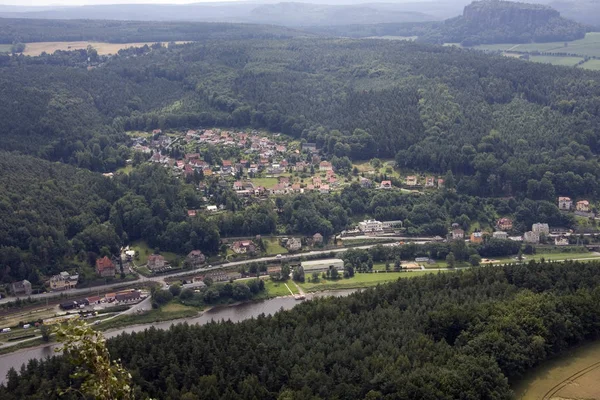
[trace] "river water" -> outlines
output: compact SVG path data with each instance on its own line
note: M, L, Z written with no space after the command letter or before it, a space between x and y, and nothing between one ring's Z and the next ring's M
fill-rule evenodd
M197 317L163 322L138 325L108 331L103 334L107 338L115 337L122 333L130 333L142 331L151 327L159 329L168 329L171 325L184 322L201 325L214 321L226 321L237 322L256 317L262 314L271 315L282 310L288 310L302 302L290 297L280 297L262 301L245 303L233 306L224 306L211 309ZM51 344L33 348L20 350L0 356L0 384L3 384L7 373L13 367L18 371L23 364L34 358L43 359L55 354L54 349L58 344ZM307 300L317 297L334 296L346 296L357 290L340 290L311 294L307 294Z

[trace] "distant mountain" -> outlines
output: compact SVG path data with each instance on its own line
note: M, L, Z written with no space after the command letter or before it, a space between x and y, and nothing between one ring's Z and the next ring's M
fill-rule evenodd
M0 6L0 17L11 18L55 19L127 20L136 21L193 21L216 22L261 23L289 26L300 26L352 24L370 24L398 22L415 22L441 20L454 15L460 10L455 3L445 0L420 3L364 3L336 5L293 2L272 3L258 0L247 2L222 2L175 5L159 4L101 5L73 7L28 7ZM322 2L327 0L315 0L315 3Z
M459 42L467 46L486 43L515 43L538 42L567 41L583 38L587 30L585 26L571 20L563 18L558 11L546 5L521 3L498 0L475 1L464 8L463 15L446 21L440 25L438 30L431 31L429 35L425 35L422 40L434 42Z
M321 25L368 24L373 23L408 22L430 21L436 19L433 16L418 12L408 12L400 11L401 5L394 7L388 4L331 5L324 5L305 3L298 3L290 2L264 5L254 8L250 14L250 19L254 22L278 24L286 26L294 26Z

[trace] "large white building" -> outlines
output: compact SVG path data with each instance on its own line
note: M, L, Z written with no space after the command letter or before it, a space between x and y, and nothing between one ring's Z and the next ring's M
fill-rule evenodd
M550 231L549 229L549 225L546 223L537 223L532 225L532 231L540 235L549 235Z
M321 260L305 261L301 263L305 273L320 272L329 270L330 268L334 268L338 270L344 270L344 261L340 259L323 259Z
M380 221L374 220L364 220L366 221L359 222L358 226L360 231L363 232L369 232L380 231L383 229L383 225Z

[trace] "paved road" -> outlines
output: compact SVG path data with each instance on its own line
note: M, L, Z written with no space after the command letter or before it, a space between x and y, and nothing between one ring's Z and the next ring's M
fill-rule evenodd
M203 268L150 277L141 276L137 279L132 281L114 283L90 288L74 289L64 292L56 292L37 294L29 296L33 299L57 298L63 293L70 297L74 297L79 295L96 293L99 289L103 291L130 286L137 283L146 282L156 282L164 285L164 279L174 277L183 276L215 270L245 265L255 262L263 262L283 260L296 260L306 256L320 256L332 254L340 254L350 249L368 249L378 245L387 246L395 246L397 243L385 243L383 244L373 244L344 248L325 250L313 251L306 253L302 253L291 255L282 255L279 259L277 256L265 257L255 259L231 262ZM14 296L9 298L0 299L0 305L15 300ZM414 242L418 244L426 243L433 240L430 238L419 238L425 240ZM589 258L583 258L578 260L588 260L598 257L591 257ZM563 260L554 260L557 261L565 261Z

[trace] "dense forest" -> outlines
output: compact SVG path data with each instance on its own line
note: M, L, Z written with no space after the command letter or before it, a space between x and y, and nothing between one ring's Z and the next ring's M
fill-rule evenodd
M113 358L119 358L132 375L136 398L191 399L406 399L510 399L512 395L509 384L529 369L579 343L597 338L600 331L600 263L540 263L532 262L527 265L481 268L456 273L401 280L343 298L322 298L300 304L292 310L239 323L212 323L205 326L176 325L166 331L151 329L135 334L124 334L107 342ZM0 387L0 397L7 400L18 399L59 398L59 388L78 387L80 382L69 377L72 367L65 358L55 357L46 361L32 360L18 373L12 369L4 386ZM71 391L60 398L77 398L76 391Z
M0 252L3 282L26 278L36 282L35 267L44 275L63 269L65 260L86 259L86 253L105 254L132 240L143 239L154 248L182 253L197 247L211 255L219 250L219 237L276 233L332 235L366 216L387 220L403 220L409 234L443 236L450 224L477 221L490 225L501 215L515 215L516 226L524 230L540 220L555 226L572 227L573 220L555 207L556 196L595 199L600 196L599 140L600 88L598 73L518 61L452 48L377 40L209 40L166 48L159 45L124 51L90 70L77 66L89 57L88 51L60 52L39 57L7 56L0 60L0 150L13 151L2 155L2 173ZM214 126L264 128L315 143L340 172L352 160L393 157L401 170L409 169L446 176L450 190L427 196L370 191L353 186L331 196L301 195L278 199L275 211L269 203L242 202L231 189L213 183L207 193L226 208L218 216L188 220L186 211L206 204L194 188L169 176L163 168L144 166L128 176L117 175L113 181L84 171L113 172L132 157L137 165L144 159L129 152L127 130L182 129ZM16 151L45 159L17 155Z
M222 126L265 128L317 143L326 155L359 159L395 157L399 167L442 174L453 170L464 193L482 196L525 194L530 185L551 186L557 195L596 196L600 169L597 162L600 96L599 73L519 61L452 48L378 40L311 40L293 39L274 41L255 40L239 41L212 40L179 46L150 48L141 55L123 52L92 71L64 65L64 54L39 58L17 56L7 59L2 67L2 149L23 151L99 171L112 170L111 156L101 153L102 163L90 163L94 151L86 137L109 142L109 148L116 150L125 130Z
M67 260L87 261L92 256L116 254L121 245L131 240L144 239L153 247L183 252L198 248L213 254L219 248L219 234L216 224L200 217L192 221L186 220L188 208L197 207L201 201L197 193L190 187L185 186L161 168L150 166L141 167L129 175L119 175L113 180L83 169L79 169L66 165L0 151L0 183L3 189L0 196L0 282L10 282L20 279L29 279L34 285L41 281L40 273L46 276L65 270Z

